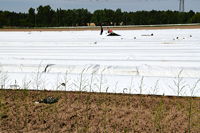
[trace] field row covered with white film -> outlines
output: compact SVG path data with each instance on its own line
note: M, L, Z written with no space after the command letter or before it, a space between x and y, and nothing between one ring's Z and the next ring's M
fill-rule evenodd
M200 96L200 29L163 29L158 30L119 30L113 31L122 36L107 36L107 32L100 36L100 31L35 31L5 31L0 32L0 88L5 89L20 89L43 90L81 91L96 92L139 94L165 95L180 96Z

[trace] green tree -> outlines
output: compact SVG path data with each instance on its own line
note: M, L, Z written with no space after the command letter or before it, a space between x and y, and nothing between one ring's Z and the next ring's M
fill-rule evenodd
M104 10L98 10L94 11L91 21L97 25L99 25L106 22L106 18Z
M190 21L193 23L200 23L200 13L196 13L191 19Z
M121 10L122 9L117 9L114 13L114 20L113 18L114 25L120 25L120 24L123 20L123 14Z
M0 28L4 27L3 26L4 18L1 11L0 12Z
M28 12L28 23L29 27L37 26L36 25L36 18L35 9L31 8L30 8Z
M114 25L115 12L113 10L109 9L104 9L105 17L104 23L106 23L108 25Z
M57 9L56 11L52 9L49 5L45 6L39 6L37 9L37 14L35 10L36 9L30 8L27 13L18 13L6 11L0 11L0 27L7 26L29 27L38 26L44 27L55 26L86 26L87 24L88 23L93 22L97 25L103 24L104 25L118 25L121 23L124 25L143 25L158 24L162 24L195 23L199 23L200 21L200 13L196 13L192 11L187 12L183 12L181 13L177 11L154 11L156 10L148 11L126 12L122 12L121 9L114 10L108 9L98 10L94 11L94 13L89 12L87 9L72 9L67 10Z
M55 10L54 12L48 4L48 6L44 6L43 8L43 6L39 6L37 9L38 12L36 18L37 16L37 25L40 26L51 26L55 24L52 24L53 17Z
M91 17L91 13L86 9L78 9L75 11L77 15L76 23L80 26L86 26L88 22L89 24Z

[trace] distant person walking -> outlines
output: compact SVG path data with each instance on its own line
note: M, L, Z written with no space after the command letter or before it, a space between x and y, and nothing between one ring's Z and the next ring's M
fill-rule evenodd
M101 27L100 35L104 34L103 33L103 28L101 23L100 27Z

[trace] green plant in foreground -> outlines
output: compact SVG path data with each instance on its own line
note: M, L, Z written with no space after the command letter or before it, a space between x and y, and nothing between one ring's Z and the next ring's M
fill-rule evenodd
M6 113L7 111L5 107L2 99L0 99L0 119L3 119L8 117L8 115Z
M157 106L156 106L154 111L153 120L154 124L155 132L159 132L162 133L164 129L163 130L164 127L162 125L162 120L164 117L164 116L166 109L165 105L163 101L160 101Z
M188 133L192 132L191 131L191 125L192 111L192 100L194 99L190 98L188 100L189 104L188 111Z

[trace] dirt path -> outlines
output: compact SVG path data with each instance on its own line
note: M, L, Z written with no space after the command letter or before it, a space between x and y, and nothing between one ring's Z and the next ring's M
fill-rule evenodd
M141 26L125 27L112 27L113 30L147 30L164 29L200 29L200 25L183 25L177 26L177 25L175 26ZM77 27L73 27L71 28L35 28L19 29L21 28L17 29L11 28L0 29L0 31L76 31L93 30L100 30L100 27L87 27L89 28L82 27L84 28L79 27L75 28ZM108 28L104 28L105 31Z

